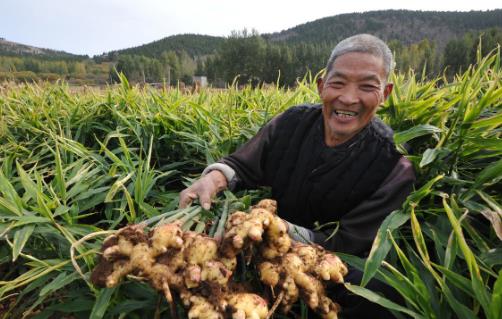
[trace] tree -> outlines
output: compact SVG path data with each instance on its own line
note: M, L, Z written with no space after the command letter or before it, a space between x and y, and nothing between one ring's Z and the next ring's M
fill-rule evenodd
M196 62L196 68L194 76L195 75L203 75L205 74L204 67L204 63L201 58L198 58Z
M238 77L238 83L246 83L250 82L254 84L258 82L262 81L263 71L263 67L265 60L266 41L254 30L250 33L245 29L242 31L233 31L231 36L223 43L218 53L221 60L225 61L222 72L223 78L227 83L231 83L237 75Z
M41 72L40 71L40 65L39 61L35 60L32 58L25 58L24 63L24 70L31 71L35 73Z
M445 48L443 60L443 66L448 68L448 74L454 74L466 69L471 61L470 50L472 46L470 42L465 36L464 39L456 39L450 40L447 44Z
M179 59L177 55L174 51L170 50L171 51L165 51L161 53L160 60L164 70L163 74L164 74L163 78L170 84L176 84L177 80L181 77L181 64Z

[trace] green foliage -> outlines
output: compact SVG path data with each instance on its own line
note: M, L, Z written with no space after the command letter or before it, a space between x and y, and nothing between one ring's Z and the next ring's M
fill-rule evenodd
M222 37L218 37L194 34L185 34L181 35L176 35L164 38L145 45L140 46L117 51L113 51L107 54L103 57L95 57L103 59L107 57L112 59L116 56L119 56L123 54L128 55L138 55L153 58L157 58L165 52L172 51L179 55L183 49L190 57L201 56L211 54L221 45L224 40Z
M358 33L371 33L387 41L396 40L407 46L427 39L440 45L444 40L444 34L450 34L454 37L460 37L470 31L478 31L490 28L502 28L502 9L495 10L460 12L417 11L403 10L386 10L361 13L348 13L320 19L300 25L283 31L265 35L266 39L275 42L301 43L312 44L327 43L334 44L345 38Z
M10 80L19 82L44 80L54 82L59 79L68 79L72 84L77 80L87 80L93 84L104 84L107 80L107 73L109 69L108 65L96 65L92 60L76 61L54 60L47 60L42 57L4 56L0 56L0 80Z
M418 180L417 186L424 185L410 195L401 210L394 212L387 220L394 220L399 215L410 222L400 222L403 226L392 228L386 220L380 229L369 256L363 267L365 271L363 285L374 275L380 275L404 297L408 311L390 308L407 313L412 310L417 318L500 318L500 309L492 305L492 300L499 298L498 283L502 262L494 260L487 256L500 253L502 211L500 185L502 171L500 134L502 105L502 88L500 62L500 52L496 52L479 60L476 67L469 66L466 72L457 76L455 81L445 82L440 86L427 82L417 82L412 78L397 77L396 82L401 83L393 93L388 102L379 112L383 118L401 132L396 133L395 140L399 143L406 142L411 150L407 157L414 163ZM376 296L363 290L351 290L358 294L386 306L381 299L375 300Z
M171 36L142 46L107 53L91 58L42 49L43 54L32 54L28 46L18 45L19 55L0 42L0 79L20 82L29 81L64 79L75 85L115 83L119 81L117 73L123 72L132 83L164 83L175 86L180 82L191 84L193 75L206 75L214 87L225 87L232 83L243 84L275 83L281 86L292 86L308 72L316 74L322 70L331 50L338 41L357 33L369 33L377 35L387 42L395 54L398 72L414 71L417 75L431 79L440 75L445 70L450 79L456 74L467 70L468 66L476 61L478 44L481 37L481 55L485 56L502 43L502 9L489 11L453 12L425 12L394 10L339 15L310 22L277 33L260 35L255 31L233 32L228 38L189 34ZM26 71L34 73L12 74Z
M208 78L214 82L218 82L256 85L262 83L275 83L281 86L295 86L299 78L308 72L317 73L325 67L326 54L331 48L321 45L309 45L301 44L289 45L266 42L263 37L255 33L248 34L245 29L242 33L236 32L224 42L213 58L206 61Z
M36 315L40 318L69 316L99 318L168 316L167 303L144 283L126 281L114 289L96 289L87 280L104 236L128 223L144 222L149 225L181 219L185 228L217 235L229 213L249 206L254 199L264 196L262 191L234 195L228 192L218 199L211 211L204 211L198 205L182 210L176 209L178 192L201 172L206 165L231 152L252 136L274 115L293 105L318 101L315 78L300 81L295 89L277 87L262 89L246 86L239 90L233 86L225 90L203 89L196 94L185 94L179 89L157 90L133 86L122 73L119 86L102 90L72 91L66 84L20 85L0 89L0 248L0 317L8 318ZM418 318L496 318L500 314L502 249L500 245L502 150L500 139L502 98L500 54L495 52L450 81L445 77L432 80L418 80L414 73L394 75L395 89L378 115L396 130L395 141L415 166L418 181L415 189L401 209L391 214L380 228L368 260L344 255L347 262L365 270L364 283L374 276L389 283L403 296L404 304L398 305L362 287L346 286L353 292L391 309ZM269 47L270 52L279 50L283 47ZM83 278L75 269L75 265L83 272Z
M203 91L196 95L186 95L180 90L143 90L132 86L122 74L120 86L114 89L78 91L74 92L65 84L22 85L2 89L0 95L0 206L0 300L5 307L0 312L0 317L22 317L43 309L39 316L60 316L67 313L82 317L120 316L123 312L133 316L166 312L166 302L160 302L155 292L142 285L124 284L114 291L102 292L90 286L76 274L71 262L70 247L84 236L104 230L115 229L124 225L147 220L151 223L185 219L185 227L199 231L208 230L219 222L218 216L250 205L249 196L228 198L224 203L217 203L213 212L205 212L198 208L180 211L176 209L178 192L188 180L197 176L207 164L236 149L276 113L292 105L310 101L315 97L308 87L295 91L245 89L241 92L234 89L219 92ZM85 243L76 247L74 260L87 275L94 264L94 258L103 237Z
M346 14L329 17L303 24L281 32L260 35L256 32L241 31L232 33L228 38L214 37L188 34L169 37L140 47L111 52L103 58L115 61L122 55L144 56L155 59L168 52L172 52L177 55L187 52L191 59L203 60L205 65L205 73L214 85L222 87L234 82L236 77L239 84L263 82L291 86L308 71L315 74L322 70L331 50L337 42L349 36L359 33L369 33L374 34L389 42L390 46L396 55L397 69L401 72L406 72L411 69L430 78L436 77L448 65L448 74L452 76L476 61L476 51L480 34L484 34L482 56L501 44L502 10L462 12L428 12L397 10L387 10L374 12ZM178 73L171 77L170 82L174 83L185 75L194 75L194 71L181 67L176 67L174 62L166 63L161 61L164 69L168 66ZM131 68L126 74L135 72ZM444 38L444 34L449 34L448 39ZM137 77L130 77L136 82Z

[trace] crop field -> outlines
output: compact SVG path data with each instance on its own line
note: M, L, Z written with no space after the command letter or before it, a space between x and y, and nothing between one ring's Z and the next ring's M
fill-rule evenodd
M178 210L178 193L200 174L206 165L233 151L258 131L270 118L294 105L319 102L314 77L306 76L294 89L245 87L216 91L208 89L192 94L185 94L179 90L157 90L132 87L123 76L119 87L101 90L73 90L64 84L35 84L0 87L0 318L170 318L170 308L163 296L144 283L129 278L116 287L99 289L88 280L104 238L115 230L128 224L144 222L151 227L160 222L181 220L184 229L213 235L229 212L246 209L269 194L267 189L220 194L210 212L197 205ZM417 176L416 188L401 208L389 215L380 228L367 260L348 255L339 256L347 263L365 271L362 286L346 285L349 290L388 307L400 318L502 318L502 138L502 71L499 51L486 57L479 57L477 64L451 80L444 78L425 80L412 73L394 75L394 91L377 114L395 130L395 145L413 162ZM404 305L394 304L363 287L374 276L394 287L404 299ZM292 310L300 317L305 317L305 305L299 304ZM253 274L243 266L238 276L242 279ZM176 310L182 319L186 314L180 305ZM276 314L276 318L294 317Z

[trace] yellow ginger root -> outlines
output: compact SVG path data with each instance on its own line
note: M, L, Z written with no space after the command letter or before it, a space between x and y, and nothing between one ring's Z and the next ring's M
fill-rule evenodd
M276 209L276 205L275 201L269 200L263 200L251 209L250 213L236 212L231 215L227 224L226 231L222 243L221 250L224 256L233 257L253 243L265 242L261 246L262 254L265 258L272 259L285 253L289 250L291 243L291 239L287 234L287 230L285 222L275 215Z
M326 296L323 281L331 281L337 283L343 283L343 278L347 273L347 268L338 257L327 252L319 246L293 243L287 233L285 222L275 215L276 211L276 202L269 200L263 200L251 209L250 213L237 212L229 218L222 246L223 254L227 256L231 256L254 244L259 247L259 261L257 265L260 275L260 280L266 285L272 287L275 296L280 295L282 299L280 303L281 309L287 313L300 296L307 304L311 308L320 314L324 318L336 318L339 306Z
M250 213L236 212L230 216L227 222L225 234L220 244L212 238L192 232L183 232L177 223L158 226L146 234L142 225L127 226L105 240L100 261L91 275L91 279L96 285L110 287L117 285L125 275L134 274L148 279L154 288L163 292L167 300L172 303L172 293L177 293L188 310L188 318L209 319L231 318L240 319L261 319L269 316L267 302L259 296L251 293L241 284L234 285L230 280L237 263L236 256L243 252L249 252L250 262L254 262L260 274L260 280L271 289L281 310L287 313L298 299L302 298L308 306L325 318L329 319L336 318L340 309L339 305L326 296L323 281L342 283L348 269L339 258L316 245L307 245L293 242L288 235L285 222L276 215L277 206L274 200L263 200L251 209Z
M263 319L267 317L268 309L267 302L262 298L255 294L247 293L234 293L229 295L228 300L228 304L230 309L232 313L232 319Z
M262 208L268 211L274 215L278 214L277 213L277 203L275 200L269 199L263 199L254 206L254 208Z
M306 273L307 270L300 257L293 253L289 253L284 256L283 261L283 266L285 270L287 275L291 276L296 285L297 285L303 296L305 296L306 302L310 308L314 309L318 307L319 303L319 293L325 293L319 290L323 287L318 280Z
M98 265L93 272L91 278L92 281L102 286L112 287L116 285L122 277L132 272L136 269L140 270L144 267L150 267L154 263L154 258L148 252L147 236L144 234L142 225L134 225L122 229L116 234L108 237L104 242L102 249L102 258L103 262Z
M199 286L203 274L216 273L216 271L210 267L215 267L211 261L217 259L217 242L212 238L191 232L186 232L183 237L185 242L184 251L184 259L187 264L184 274L185 284L188 288L193 288ZM216 281L222 282L228 280L229 274L228 276L227 272L231 274L232 269L228 271L223 264L219 263L225 270L221 273L219 278L211 277Z
M347 274L347 268L338 257L325 251L325 250L318 246L307 245L295 242L288 253L283 256L270 261L265 260L259 263L257 267L260 273L260 280L268 286L272 287L276 295L282 292L282 300L280 305L283 312L288 312L300 296L307 304L312 309L317 312L324 318L337 318L340 306L327 297L323 286L322 281L343 282L343 276Z
M280 273L282 269L283 268L278 265L270 262L266 261L261 263L258 266L258 270L260 274L260 279L265 285L273 287L277 285L279 283L280 277Z
M190 306L190 309L188 313L188 319L224 319L223 314L214 307L207 299L196 295L194 295L189 298L190 303L186 306Z
M326 253L321 257L319 258L320 262L316 265L315 269L315 273L324 280L339 283L343 283L343 278L348 272L346 265L335 255Z
M236 215L236 217L231 217L226 231L223 238L221 250L224 255L228 257L234 257L253 242L258 242L262 241L262 236L264 229L264 227L269 225L271 220L274 216L266 210L261 209L259 210L253 210L248 214L241 212L235 212L232 216Z
M178 222L173 224L167 224L159 226L153 233L151 237L151 246L153 250L153 254L157 255L161 253L165 253L169 248L174 248L179 249L183 246L183 241L182 237L183 233Z
M291 239L287 233L287 229L285 224L280 218L276 217L271 220L270 224L266 231L266 236L267 240L262 244L260 248L262 257L268 259L273 259L277 257L281 256L288 252L291 246Z
M188 265L184 272L184 281L187 288L193 288L199 286L199 284L201 280L201 268L197 265Z
M225 318L240 319L266 319L268 312L267 302L258 295L250 293L237 293L230 293L221 297L224 305L225 305L223 311L208 298L197 295L191 295L188 293L183 294L182 297L185 302L185 306L189 307L188 318L191 319L221 319Z
M193 264L201 266L207 261L217 258L218 246L216 240L212 238L196 233L191 232L186 232L183 237L185 241L184 250L185 259L189 264Z
M211 260L213 261L207 261L204 265L201 272L201 280L203 281L212 282L222 286L228 285L227 284L232 272L226 268L224 264L218 261Z
M303 244L296 242L291 248L291 253L293 253L297 255L301 260L306 269L310 270L311 269L317 265L318 261L318 256L320 251L314 247L310 245Z
M262 257L268 259L272 259L283 255L288 252L291 246L291 239L287 233L287 227L284 221L276 215L277 205L276 201L267 199L261 201L256 205L254 206L251 212L257 209L263 209L267 211L272 215L269 219L270 219L265 231L265 239L260 248Z
M144 232L142 225L127 226L105 240L102 250L101 260L91 275L91 279L96 285L110 287L117 285L121 279L128 274L133 274L141 276L147 279L155 289L163 292L167 300L172 303L172 290L192 300L189 304L190 308L189 313L191 318L209 319L216 318L223 318L223 314L228 303L224 298L228 281L236 264L235 258L220 258L218 254L216 240L199 234L189 232L183 233L178 224L169 224L155 228L147 236ZM199 294L210 296L209 302ZM198 289L196 293L189 290L193 288ZM203 287L199 288L202 282L206 283Z
M292 277L290 276L286 276L282 283L281 287L277 290L283 291L284 293L281 303L281 307L284 313L288 313L293 305L295 303L298 301L300 292Z

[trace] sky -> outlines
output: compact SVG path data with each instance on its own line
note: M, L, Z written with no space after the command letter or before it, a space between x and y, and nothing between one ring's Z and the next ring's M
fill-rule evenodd
M86 54L90 56L107 52L141 45L176 34L191 33L219 36L229 36L232 30L255 29L260 33L278 32L316 19L345 13L392 9L401 9L431 11L455 11L486 10L502 8L502 0L478 0L474 1L440 0L405 1L401 0L379 1L372 0L362 1L353 0L347 1L325 0L302 1L296 0L276 1L268 0L125 0L0 0L0 37L12 41L39 47L65 51L76 54Z

